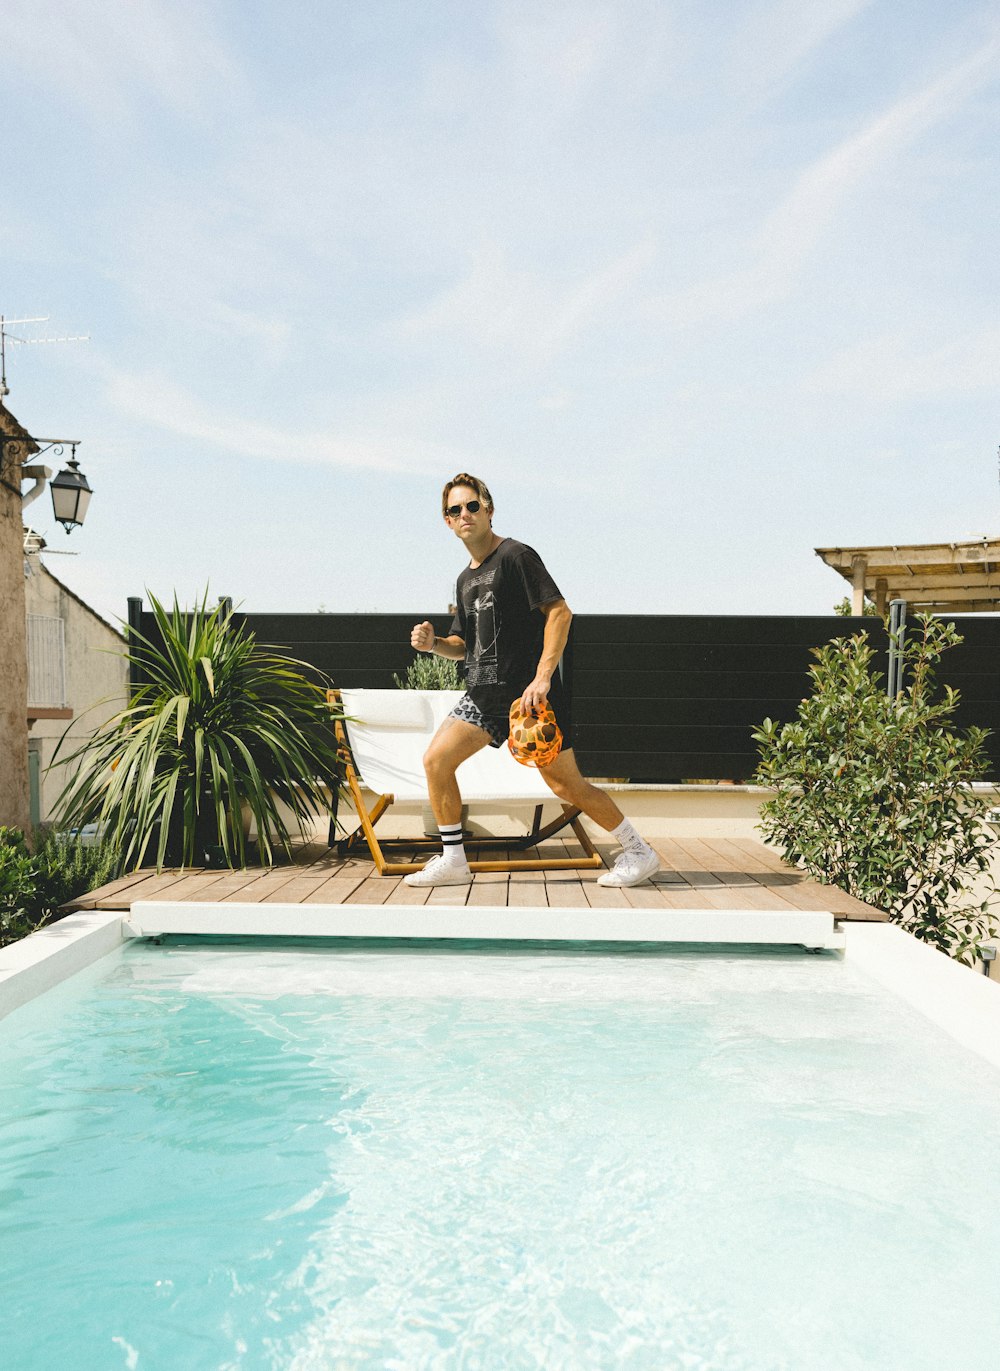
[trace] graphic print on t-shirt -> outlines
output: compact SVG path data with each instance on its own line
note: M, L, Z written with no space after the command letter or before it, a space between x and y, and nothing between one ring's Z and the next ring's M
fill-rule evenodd
M498 683L498 655L497 648L500 626L499 612L491 586L496 575L496 569L492 568L478 577L472 578L468 583L468 588L477 592L471 608L474 625L471 648L471 656L467 663L467 681L469 685L489 685Z
M486 715L507 715L511 702L535 676L542 653L546 618L538 609L563 597L535 550L512 539L504 539L478 567L466 567L458 576L456 587L456 607L450 631L465 641L465 685L476 706Z

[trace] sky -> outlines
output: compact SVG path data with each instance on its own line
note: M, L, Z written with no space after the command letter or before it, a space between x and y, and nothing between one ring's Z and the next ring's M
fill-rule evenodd
M440 517L441 485L461 469L482 476L494 493L496 530L535 546L576 613L827 613L848 589L814 548L998 536L1000 5L957 0L614 0L420 0L6 0L3 45L4 194L0 215L0 313L49 319L11 330L29 339L89 335L89 341L9 346L7 406L36 437L73 437L94 494L85 526L66 538L45 496L26 515L49 542L48 568L108 619L125 618L127 596L230 596L249 611L445 611L464 557Z

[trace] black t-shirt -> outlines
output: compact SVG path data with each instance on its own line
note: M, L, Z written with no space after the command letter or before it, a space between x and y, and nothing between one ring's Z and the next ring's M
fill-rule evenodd
M542 652L545 620L538 607L563 597L535 550L508 537L478 567L467 567L459 574L456 592L457 609L449 632L464 638L466 691L485 715L507 715L510 706L534 678ZM558 671L553 678L553 698L559 691Z

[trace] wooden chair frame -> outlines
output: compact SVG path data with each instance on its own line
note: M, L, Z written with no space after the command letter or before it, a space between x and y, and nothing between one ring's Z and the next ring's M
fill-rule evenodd
M344 770L344 782L358 816L359 827L339 841L335 835L336 811L331 819L328 844L345 857L356 850L365 842L379 875L397 876L419 871L424 863L389 860L384 849L399 847L434 850L440 846L440 840L435 838L405 839L378 839L374 826L395 801L392 794L378 795L370 810L366 804L342 719L335 717L334 726ZM471 872L503 872L601 868L604 864L580 820L581 811L574 806L562 804L563 815L541 826L542 804L536 804L531 830L520 838L473 837L465 840L476 847L503 846L525 849L544 841L569 825L585 852L582 857L560 858L536 858L474 859L469 862ZM328 704L340 706L339 691L327 691Z

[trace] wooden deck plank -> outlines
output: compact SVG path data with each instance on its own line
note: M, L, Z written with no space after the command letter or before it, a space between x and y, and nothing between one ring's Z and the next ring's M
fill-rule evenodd
M349 897L350 903L369 904L377 905L385 903L396 886L401 881L401 877L389 877L373 875L362 881L355 889Z
M470 906L506 906L508 886L505 873L477 873L472 884L469 888L466 903Z
M419 906L426 904L431 887L414 887L406 884L405 880L400 880L395 886L385 901L386 905L400 905Z
M126 891L155 878L155 873L147 869L141 869L126 876L118 878L67 903L77 909L86 909L93 908L103 900L115 900Z
M675 885L657 886L657 893L665 908L674 909L713 909L712 905L703 893L686 885L679 887Z
M507 907L547 907L548 903L545 891L545 882L537 879L529 882L514 881L513 876L518 874L529 875L535 873L512 873L512 879L508 886L507 899Z
M472 888L471 884L460 886L440 886L430 887L426 906L463 906L467 903L469 894Z
M314 877L294 876L287 882L264 894L261 903L267 903L277 902L284 903L301 903L321 885L328 879L324 875Z
M323 882L301 901L304 904L340 904L352 900L354 893L362 883L364 878L356 874L342 877L333 877Z
M834 885L825 885L785 862L776 851L752 840L732 840L734 845L751 860L756 859L767 865L772 877L792 877L794 881L783 893L797 909L828 909L839 916L862 921L889 921L885 912L861 901ZM765 873L761 873L762 883Z
M73 908L129 909L134 899L176 899L195 903L336 904L355 902L363 904L448 905L573 908L752 909L831 910L837 917L882 920L886 917L833 886L823 886L782 861L778 853L756 840L687 836L654 841L664 866L651 882L629 889L598 886L595 872L568 870L476 873L471 887L413 888L395 876L379 876L366 851L342 858L322 844L299 848L294 865L218 872L195 868L159 872L147 867L74 901ZM583 855L576 838L557 835L538 847L509 855L554 859ZM620 849L601 835L596 845L607 865L612 864ZM428 851L402 846L393 850L393 860L421 860Z
M215 874L221 878L200 890L194 890L183 899L203 903L223 901L228 897L249 890L262 875L266 873L266 868L252 868ZM172 888L167 893L171 899L175 896Z
M714 845L704 841L685 838L676 844L696 863L704 862L712 865L711 873L728 889L741 892L742 908L779 911L799 908L791 895L791 887L763 886L759 876L744 870L746 862L740 863L738 852L717 852Z
M644 883L636 886L620 888L629 907L634 908L649 908L662 910L666 908L664 898L660 890L652 884Z
M246 879L242 887L238 886L234 881L232 890L223 898L223 902L247 902L262 903L267 895L287 885L294 878L294 868L285 867L270 869L250 869L245 873Z
M582 882L583 892L589 906L593 908L630 908L623 889L615 887L607 887L598 885L596 881L590 882Z
M110 883L71 902L74 908L85 909L99 908L109 910L127 910L134 899L143 898L167 890L192 874L200 872L203 868L171 869L157 873L155 869L145 868L131 875Z
M726 839L727 844L742 853L749 860L760 863L763 868L773 871L795 871L795 868L789 865L776 850L756 839L741 838Z
M169 899L184 900L197 896L204 890L218 884L223 878L226 873L221 871L207 871L196 873L189 873L182 879L169 887ZM132 898L143 898L138 895Z
M711 849L725 865L722 869L758 874L768 871L779 871L784 865L786 870L791 870L781 860L778 854L768 851L762 843L746 840L741 844L735 840L714 836L699 839L704 846Z
M589 907L584 893L582 881L560 881L546 880L544 887L545 898L549 907L570 907L585 908Z
M707 842L691 836L687 836L675 840L676 846L685 853L691 863L722 878L726 874L735 874L748 875L745 869L745 864L731 854L725 855Z

